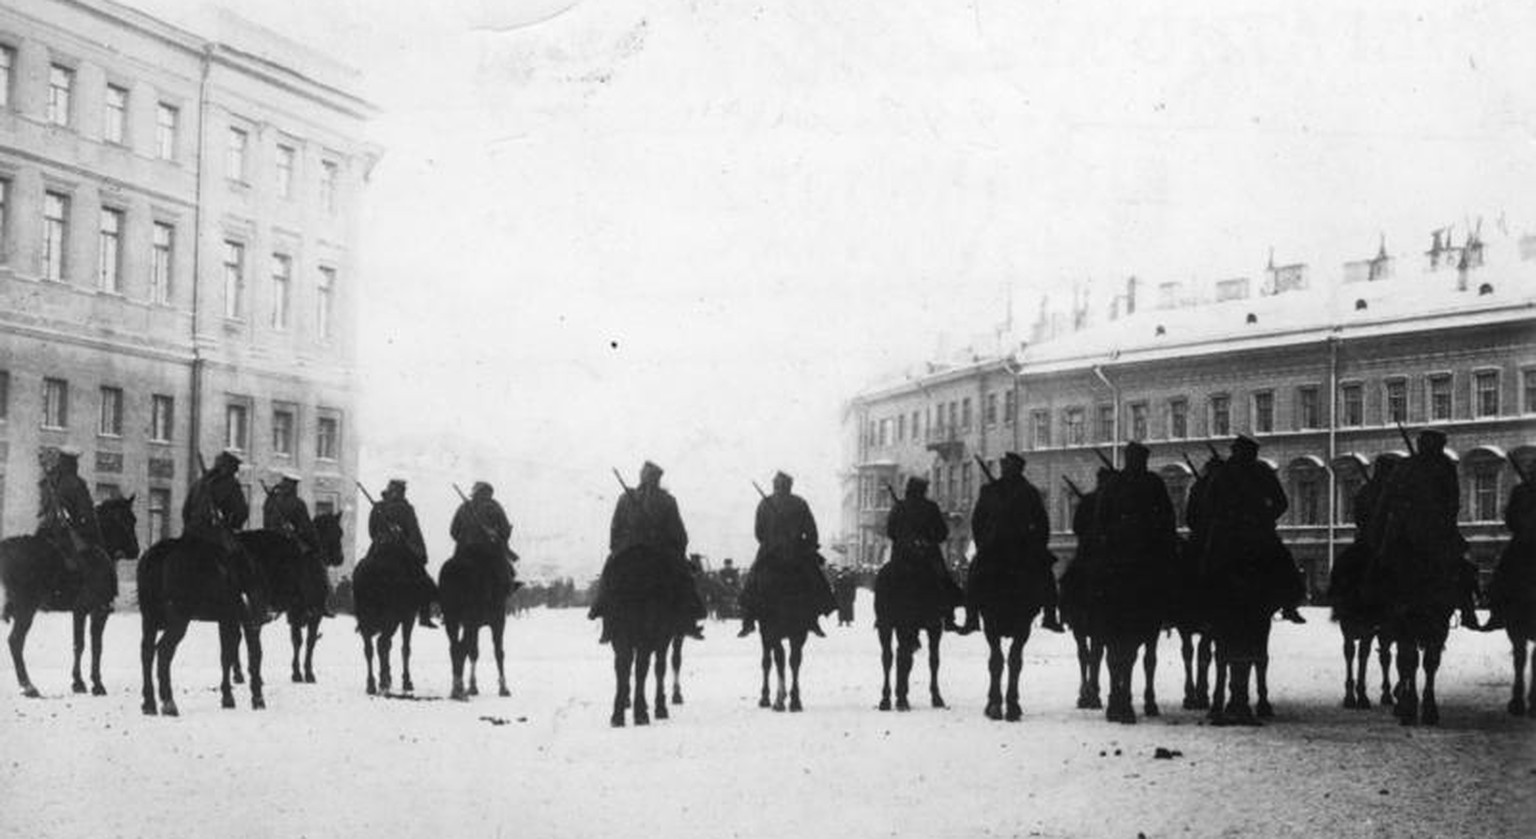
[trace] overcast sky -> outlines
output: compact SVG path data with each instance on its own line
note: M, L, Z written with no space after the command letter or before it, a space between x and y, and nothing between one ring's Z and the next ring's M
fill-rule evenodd
M1219 1L1126 11L1124 2L737 0L445 0L250 0L230 8L360 68L362 93L384 110L370 132L387 151L364 195L363 480L405 471L440 560L453 499L447 481L491 480L510 512L527 571L556 566L581 575L600 566L619 467L631 482L645 457L663 464L697 549L713 558L751 556L752 479L766 486L775 468L793 473L828 535L839 531L842 402L865 385L992 330L1012 285L1024 321L1040 293L1086 279L1202 280L1257 273L1272 246L1278 261L1310 261L1319 280L1333 278L1341 261L1373 254L1380 233L1394 252L1424 250L1430 228L1503 213L1517 226L1536 222L1536 3ZM142 0L141 6L176 14L191 0Z

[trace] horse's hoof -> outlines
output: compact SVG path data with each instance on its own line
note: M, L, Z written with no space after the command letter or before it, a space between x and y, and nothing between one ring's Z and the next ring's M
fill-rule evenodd
M304 683L311 684L316 683L316 676L311 672L305 674L303 679Z
M232 682L235 684L245 684L245 678L243 673L237 671L232 674Z
M1160 717L1160 709L1156 702L1147 702L1144 706L1144 715L1148 717Z
M1358 710L1368 710L1372 708L1372 704L1366 697L1362 696L1357 699L1356 706Z
M267 707L263 696L258 695L254 695L251 700L251 705L253 710L263 710Z
M80 680L77 680L72 683L72 692L76 694L84 694L88 692L88 688L84 682Z
M33 699L40 698L41 694L34 686L29 684L22 687L21 692L24 697Z
M158 715L158 709L154 702L150 701L141 705L141 710L144 715L149 716L154 716Z
M1532 702L1528 707L1527 711L1527 715L1533 718L1536 718L1536 702Z
M611 717L610 722L611 727L616 728L621 728L625 727L626 723L625 717L623 711L615 711Z
M471 684L467 690L467 696L475 696L479 695L479 693L477 685Z
M758 707L761 708L766 709L771 707L771 703L769 699L765 696L759 700Z
M91 692L93 696L104 696L108 695L108 692L104 685L97 683L92 686Z
M1016 722L1022 720L1022 708L1016 703L1009 703L1007 707L1004 719L1009 722Z
M794 697L790 700L789 707L789 711L797 713L803 711L803 706L800 699L798 697Z
M1267 700L1260 700L1255 707L1255 716L1262 719L1274 717L1274 712L1272 707Z
M649 725L650 719L649 713L644 709L636 709L634 712L634 724L637 726L642 726Z
M503 698L506 698L511 696L510 690L506 686L502 685L498 691L498 695Z
M412 681L409 679L404 679L401 684L401 691L407 693L412 693L414 689Z
M467 702L468 698L468 694L461 688L454 688L450 694L450 699L456 701Z
M1434 704L1426 703L1421 710L1421 720L1423 724L1431 726L1438 725L1439 721L1438 707Z
M179 716L179 712L177 707L174 702L168 700L161 703L161 716L174 717Z
M1200 706L1197 700L1192 697L1186 697L1182 703L1183 710L1199 710ZM1345 707L1350 707L1347 703Z
M931 699L931 704L934 709L944 709L948 707L942 697L938 695L934 695Z
M291 681L296 684L302 684L304 681L302 674L298 672L294 672L291 676Z
M1347 695L1343 701L1343 708L1348 709L1358 709L1359 705L1357 700L1354 696Z
M783 712L786 710L786 706L783 700L778 700L773 703L772 708L775 712Z
M880 711L890 711L892 707L890 699L888 698L882 698L878 704L877 709Z
M371 696L373 695L377 695L378 690L377 684L373 682L369 682L366 686L366 693Z
M655 719L660 720L669 720L669 711L665 705L657 705L655 711Z
M896 700L895 709L899 712L907 712L911 710L910 704L906 698L899 698Z
M685 704L681 693L675 691L672 695L671 700L673 705L678 705Z
M1003 712L1001 703L995 702L990 702L985 706L984 713L987 718L993 720L1003 720Z
M1516 716L1524 716L1527 711L1525 703L1522 698L1512 698L1507 705L1507 710L1509 714Z

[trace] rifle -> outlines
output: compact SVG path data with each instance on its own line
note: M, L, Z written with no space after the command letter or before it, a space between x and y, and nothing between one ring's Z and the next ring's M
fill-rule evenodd
M1181 453L1185 462L1194 475L1198 476L1201 474L1201 470L1197 467L1188 454L1186 450Z
M517 556L499 537L495 530L485 523L469 499L454 482L453 488L465 505L474 521L491 540L493 544L499 544L509 560L515 563Z
M1511 465L1523 484L1531 484L1531 479L1530 474L1526 471L1512 455L1506 454L1505 456Z
M1062 478L1069 488L1079 500L1083 499L1086 495L1073 481L1069 476L1063 475Z
M387 528L390 532L397 540L404 541L404 536L398 524L392 520L386 518L384 521ZM354 484L360 491L365 499L370 504L370 508L376 508L377 504L368 491L360 482L355 480Z
M987 479L988 483L994 483L996 479L991 472L985 460L984 460L978 455L973 455L982 472Z
M269 496L271 492L271 488L267 485L266 485L264 481L258 480L258 484L260 485L264 492L264 496Z
M1113 463L1101 450L1095 448L1093 451L1105 468L1106 468L1113 472L1118 472Z
M1402 438L1406 448L1410 456L1416 455L1416 452L1413 443L1406 429L1401 421L1394 423Z
M752 484L754 488L763 500L770 501L769 497L755 480L753 480Z
M895 491L889 483L888 481L883 483L893 502L893 506L900 504L900 500Z
M1223 459L1216 448L1210 442L1206 442L1206 446L1210 454L1212 459L1219 463L1223 461Z
M208 471L203 455L200 449L196 451L197 465L200 475L206 475Z

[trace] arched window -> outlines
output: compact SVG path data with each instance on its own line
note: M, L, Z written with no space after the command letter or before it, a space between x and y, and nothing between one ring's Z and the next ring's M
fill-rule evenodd
M1502 511L1501 496L1506 460L1503 451L1494 446L1480 446L1469 451L1460 463L1463 480L1464 513L1469 522L1495 522L1500 520Z
M1326 501L1327 471L1321 459L1310 455L1294 458L1287 467L1288 485L1290 496L1289 512L1291 524L1302 526L1324 525L1326 513Z
M1162 479L1168 491L1174 512L1176 524L1184 522L1189 488L1193 480L1193 476L1186 464L1179 463L1172 463L1158 468L1158 474Z

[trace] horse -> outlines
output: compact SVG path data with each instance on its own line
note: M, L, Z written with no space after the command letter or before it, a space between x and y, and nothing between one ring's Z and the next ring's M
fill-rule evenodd
M609 559L603 574L602 612L603 632L612 645L615 677L615 692L610 723L614 727L625 727L626 711L631 709L635 726L648 725L651 717L646 688L652 658L656 658L660 670L662 657L669 643L686 626L691 628L694 616L678 591L675 568L663 552L644 545L635 545ZM665 719L669 717L664 692L658 691L655 705L656 719Z
M104 628L118 590L114 559L137 559L139 551L133 507L134 496L104 500L95 507L103 542L101 548L88 550L79 556L80 568L76 571L56 545L46 538L30 535L13 537L0 541L0 585L4 590L4 608L0 616L8 622L14 620L8 639L13 664L22 694L30 699L41 696L30 679L24 660L24 645L37 611L72 611L73 623L73 654L72 691L80 695L87 692L81 669L87 616L90 620L91 660L91 694L101 697L107 694L99 672Z
M1526 668L1530 645L1536 642L1536 619L1532 618L1534 604L1525 604L1525 611L1519 615L1512 615L1506 627L1506 634L1511 644L1514 675L1512 687L1512 695L1507 707L1509 714L1517 716L1528 715L1536 719L1536 674L1531 680L1529 697L1525 696Z
M1393 704L1390 674L1392 656L1390 640L1382 633L1382 609L1364 595L1364 576L1370 564L1370 550L1367 544L1358 540L1338 556L1331 572L1328 592L1331 603L1331 619L1339 625L1345 666L1343 708L1369 710L1372 706L1365 683L1373 640L1377 643L1382 680L1380 703L1389 706Z
M895 709L909 712L909 681L916 650L920 648L919 633L926 632L929 641L930 699L933 708L946 708L939 686L940 642L945 626L952 618L958 598L945 590L955 586L952 582L936 578L931 559L918 550L896 550L875 575L875 624L881 648L883 680L879 711L891 711L891 668L893 659L892 640L896 642L895 660L896 666Z
M179 644L193 620L218 623L221 652L221 708L235 708L230 675L238 666L238 645L243 635L247 647L251 704L254 710L266 708L263 690L260 604L267 603L282 609L285 597L297 590L303 555L299 542L278 531L257 530L235 533L236 554L226 555L223 547L190 537L164 539L150 548L138 563L137 574L141 623L142 712L146 715L179 715L169 671ZM155 705L157 678L160 708Z
M490 630L499 683L498 696L511 696L505 680L503 642L508 600L513 592L493 564L506 562L503 546L497 544L462 544L440 570L438 585L444 627L449 642L453 681L450 698L462 701L479 694L476 675L479 652L479 631L483 626ZM466 659L469 671L467 685L464 676Z
M291 679L295 683L315 683L312 660L314 648L319 635L320 622L325 613L326 602L325 567L339 567L344 559L341 546L343 536L340 513L325 513L314 518L314 525L319 540L317 556L306 559L310 566L302 571L309 579L308 584L301 580L297 595L289 603L286 613L293 651ZM300 654L303 647L303 668L300 670Z
M362 637L367 670L366 692L370 695L389 691L393 683L390 665L390 653L396 628L401 632L401 689L406 693L414 690L409 667L412 635L416 619L421 609L436 599L436 589L430 579L423 581L413 567L420 561L408 545L397 543L377 543L357 565L353 575L354 587L356 632ZM379 672L377 682L374 675L375 636L379 658Z
M758 706L780 712L799 712L803 710L799 681L799 673L806 639L821 615L835 610L827 584L813 568L808 572L805 557L781 551L764 551L751 572L757 578L755 602L750 608L756 619L760 638L762 682ZM777 688L770 703L770 673L777 676ZM786 686L786 660L788 665L789 682Z
M1046 578L1033 563L1045 560L1054 565L1055 559L1048 551L1042 555L1030 556L1005 555L978 556L972 569L968 587L989 649L988 667L989 687L984 714L988 719L1014 722L1023 718L1019 700L1019 682L1022 665L1022 651L1029 638L1034 618L1049 601L1050 592L1042 590ZM1004 708L1005 695L1002 684L1005 657L1001 647L1004 637L1010 641L1006 656L1007 670L1006 712Z

